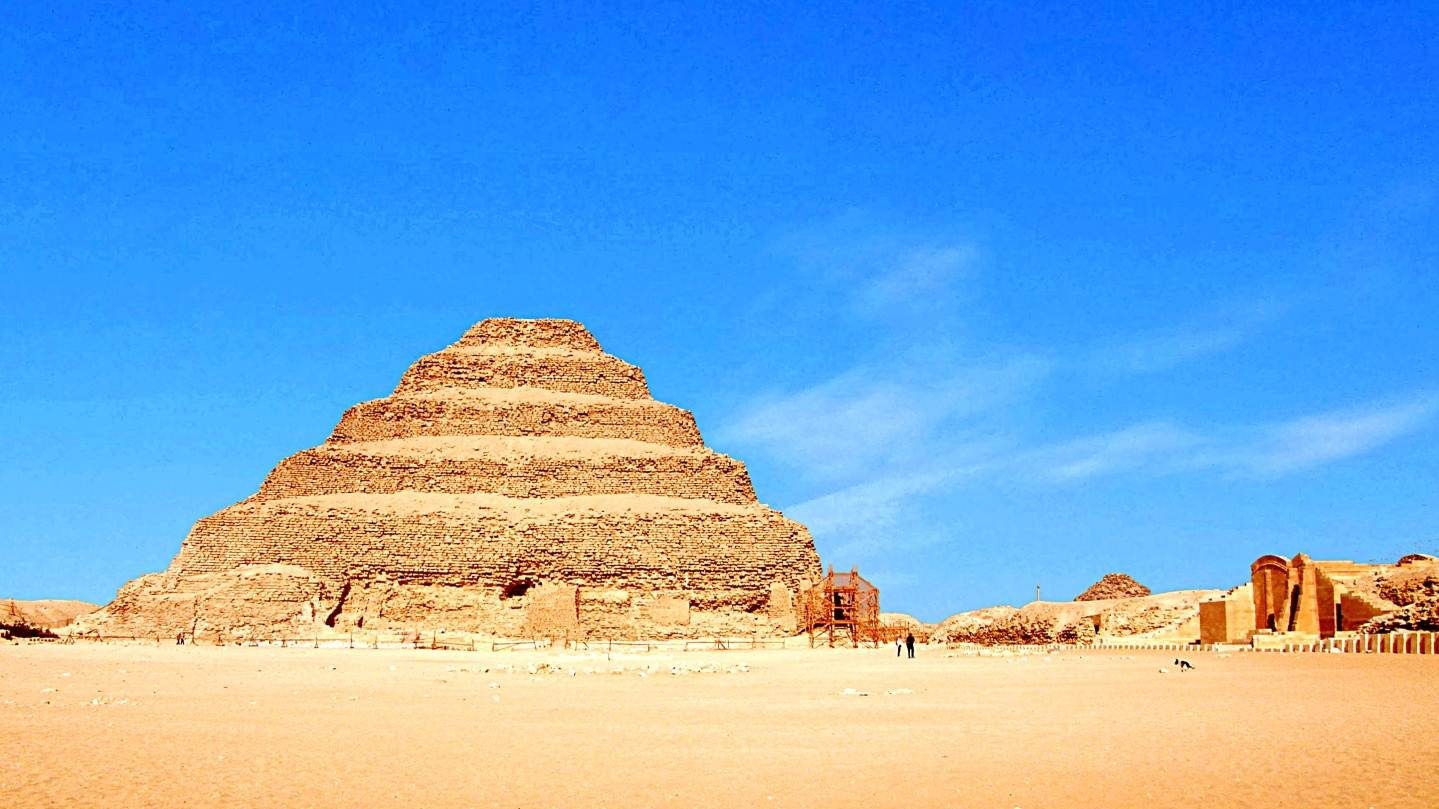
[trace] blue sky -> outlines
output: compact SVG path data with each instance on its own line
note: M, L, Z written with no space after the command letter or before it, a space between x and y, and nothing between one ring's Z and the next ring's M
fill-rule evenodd
M859 566L881 585L885 605L935 620L959 609L1071 596L1105 572L1122 569L1156 589L1233 586L1261 552L1382 560L1439 546L1439 15L1422 4L1340 4L1256 11L993 4L786 6L769 2L708 11L679 3L601 12L587 6L306 9L6 6L0 13L0 304L0 596L106 599L129 577L164 568L193 521L250 494L279 458L322 441L348 405L387 394L406 366L486 316L559 316L583 320L610 351L645 368L656 397L694 410L710 445L747 461L762 499L810 525L826 562Z

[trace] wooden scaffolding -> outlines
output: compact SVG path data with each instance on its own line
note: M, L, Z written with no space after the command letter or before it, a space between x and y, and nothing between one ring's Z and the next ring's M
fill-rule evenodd
M835 572L832 565L825 576L817 584L800 591L798 609L803 627L809 637L811 646L815 646L817 638L833 647L838 641L857 647L864 643L876 645L881 643L879 589L860 576L856 567L848 572Z

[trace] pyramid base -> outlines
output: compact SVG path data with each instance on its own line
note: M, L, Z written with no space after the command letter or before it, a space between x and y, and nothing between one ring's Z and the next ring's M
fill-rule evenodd
M794 624L787 588L777 585L769 600L756 601L753 591L639 591L581 588L561 583L538 582L524 589L403 583L379 579L362 583L333 581L297 565L250 565L223 572L194 574L157 573L141 577L124 586L112 603L73 626L70 633L102 637L185 638L208 642L228 643L285 638L341 637L353 633L471 633L495 638L585 640L658 640L733 637L781 638L793 634Z

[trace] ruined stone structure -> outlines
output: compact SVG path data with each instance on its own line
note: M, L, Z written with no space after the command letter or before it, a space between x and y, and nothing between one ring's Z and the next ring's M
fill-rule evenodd
M351 407L325 443L282 460L252 497L197 522L167 571L130 582L87 626L99 631L151 630L246 637L295 631L382 629L471 631L511 637L691 637L792 631L794 598L803 580L819 578L819 562L808 530L758 502L744 464L706 448L691 413L652 399L642 370L604 352L585 327L572 321L494 319L478 323L453 345L420 359L403 375L392 396Z
M28 637L49 635L52 631L69 625L79 617L98 609L98 605L80 601L66 600L46 600L24 601L12 599L0 599L0 639L11 637Z
M1060 643L1106 644L1147 642L1186 643L1197 641L1200 635L1199 604L1223 594L1216 590L1188 590L1129 597L1052 602L1034 601L1019 608L999 606L964 612L951 616L937 626L931 638L944 643L969 643L985 645L1014 645Z
M1127 574L1114 572L1106 574L1073 600L1078 601L1089 601L1143 597L1152 594L1150 589L1135 580Z
M1317 561L1302 553L1288 559L1274 555L1261 556L1250 565L1250 580L1217 599L1200 604L1201 641L1205 643L1248 643L1267 636L1324 639L1366 628L1371 622L1400 610L1407 598L1386 589L1392 581L1416 579L1410 574L1423 567L1422 573L1434 565L1433 557L1411 553L1393 565L1362 564L1349 561Z

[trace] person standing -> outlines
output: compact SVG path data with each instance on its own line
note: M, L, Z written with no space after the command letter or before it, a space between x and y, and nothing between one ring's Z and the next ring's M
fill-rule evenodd
M902 655L903 645L903 640L897 637L896 640L896 654L897 658Z
M907 633L904 643L908 653L908 658L913 659L915 655L915 639L911 631Z

